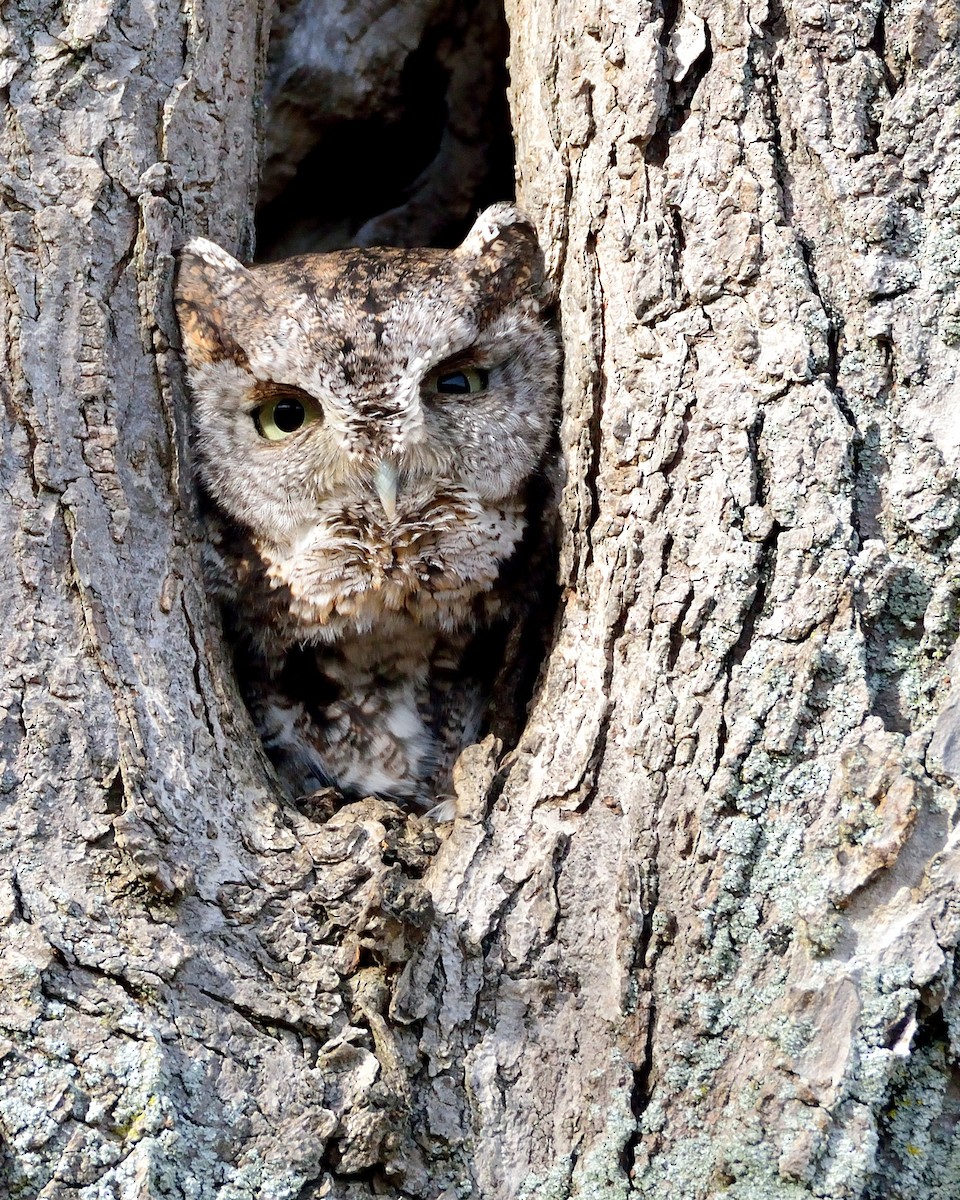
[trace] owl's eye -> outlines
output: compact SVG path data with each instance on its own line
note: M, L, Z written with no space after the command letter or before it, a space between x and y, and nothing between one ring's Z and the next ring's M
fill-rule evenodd
M263 438L272 441L279 441L296 432L306 425L319 420L322 414L318 403L304 393L285 393L276 396L254 410L252 416L258 432Z
M427 383L428 389L440 394L461 395L485 391L488 386L489 374L485 369L465 367L459 370L436 372L429 377Z

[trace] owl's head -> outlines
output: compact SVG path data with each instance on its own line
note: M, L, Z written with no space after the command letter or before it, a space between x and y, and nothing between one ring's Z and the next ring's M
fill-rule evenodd
M207 488L230 517L277 541L293 538L336 498L367 505L383 530L418 518L424 494L444 487L472 494L485 508L515 499L543 458L557 404L557 349L540 316L536 292L541 279L541 257L532 222L514 207L499 204L485 211L456 250L362 249L297 257L248 269L209 240L189 241L181 256L175 299L194 406L200 472Z

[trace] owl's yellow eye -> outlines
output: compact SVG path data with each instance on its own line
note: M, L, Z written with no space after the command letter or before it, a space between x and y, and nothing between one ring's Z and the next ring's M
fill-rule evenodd
M272 441L279 441L295 433L305 426L321 419L322 413L319 404L305 393L291 391L278 394L254 410L252 416L258 432L263 438Z
M487 389L490 375L485 369L465 367L458 370L433 372L427 379L427 389L440 394L455 395L462 395L481 392Z

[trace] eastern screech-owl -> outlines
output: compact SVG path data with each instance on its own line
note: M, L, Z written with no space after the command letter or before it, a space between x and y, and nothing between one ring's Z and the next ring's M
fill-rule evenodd
M522 542L527 525L530 484L543 467L557 403L557 349L539 314L540 254L531 221L510 205L486 209L458 249L368 249L306 255L248 269L210 241L193 239L182 252L176 299L191 390L199 477L209 502L210 583L223 604L248 705L280 777L295 797L331 783L348 795L378 795L429 806L446 790L454 756L480 732L482 663L469 647L479 632L510 618L510 589L523 586Z

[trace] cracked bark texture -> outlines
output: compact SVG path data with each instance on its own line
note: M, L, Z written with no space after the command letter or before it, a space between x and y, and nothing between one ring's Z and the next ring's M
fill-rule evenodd
M958 1145L956 728L949 656L957 638L958 341L960 65L955 4L685 2L672 6L511 3L507 3L521 202L540 215L554 265L565 346L563 609L540 695L456 902L487 965L461 1045L483 1135L476 1168L487 1196L950 1197L960 1192Z
M374 800L332 810L279 804L231 679L200 578L170 294L173 243L196 232L249 252L264 28L256 5L10 8L4 36L2 355L3 674L0 695L0 1184L17 1197L312 1200L699 1197L954 1200L959 1192L956 779L960 766L958 611L960 255L960 59L954 2L639 5L509 0L511 92L521 201L540 221L565 348L561 588L555 633L522 738L506 756L492 739L466 753L458 769L459 820L440 830Z

